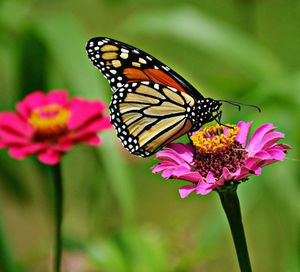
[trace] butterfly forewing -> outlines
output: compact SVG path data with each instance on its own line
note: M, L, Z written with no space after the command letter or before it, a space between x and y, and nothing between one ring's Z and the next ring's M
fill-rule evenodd
M127 83L116 92L114 94L110 105L111 117L111 121L117 130L117 134L123 145L130 153L144 157L151 155L161 147L191 130L192 124L188 116L187 109L191 109L194 105L193 101L190 96L179 91L157 83L149 82L141 82L139 83Z
M127 83L134 82L149 81L172 87L183 92L192 94L195 98L199 99L204 98L194 87L174 71L151 55L139 49L115 40L107 38L92 38L87 44L86 48L88 55L92 62L102 73L106 77L110 84L113 92L115 91L123 85Z

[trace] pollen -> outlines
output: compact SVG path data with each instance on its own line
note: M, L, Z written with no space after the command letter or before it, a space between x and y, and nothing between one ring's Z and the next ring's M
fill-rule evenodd
M206 176L208 172L212 172L216 178L222 175L223 168L226 167L230 171L235 171L239 166L244 165L245 160L247 152L237 140L236 142L236 137L239 131L239 127L229 124L224 125L220 125L203 128L202 130L196 132L190 137L195 149L194 157L195 167L199 172L202 176Z
M68 109L58 104L51 104L45 106L39 107L33 110L28 120L28 121L33 127L35 134L35 140L46 140L55 141L62 135L67 132L67 123L70 117L71 113Z
M192 136L190 137L192 141L194 146L201 152L208 153L214 153L220 150L233 144L239 129L238 127L230 124L220 125L207 127L202 130L198 131Z

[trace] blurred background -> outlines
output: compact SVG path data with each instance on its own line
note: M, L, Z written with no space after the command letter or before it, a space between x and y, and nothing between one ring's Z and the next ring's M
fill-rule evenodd
M14 110L15 103L33 90L67 89L71 94L93 99L101 99L109 103L111 91L105 79L91 64L85 53L85 44L90 37L105 36L126 42L150 53L174 69L207 96L217 99L225 99L258 105L262 110L262 114L245 106L240 113L234 106L224 105L223 123L254 120L256 127L265 122L274 123L286 136L284 142L294 146L284 162L268 166L260 177L253 177L238 188L253 271L300 271L299 147L300 61L300 0L189 0L185 1L135 0L35 1L0 0L0 53L1 73L0 110ZM63 168L65 192L64 231L64 271L142 272L239 271L230 231L217 194L213 192L206 196L191 196L186 199L179 199L178 188L185 183L174 180L163 180L161 176L152 174L150 168L156 164L155 158L141 159L124 152L113 130L101 134L104 143L97 149L85 146L77 146L63 158ZM9 157L6 150L0 150L0 272L49 271L53 241L53 186L48 167L42 165L33 157L18 161Z

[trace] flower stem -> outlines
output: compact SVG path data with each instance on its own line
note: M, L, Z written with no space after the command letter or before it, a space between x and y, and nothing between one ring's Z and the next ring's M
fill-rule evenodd
M241 214L239 201L236 190L237 190L237 184L234 184L218 191L221 201L223 208L225 211L230 227L235 246L236 252L238 259L241 272L250 272L252 271L249 257L245 235L243 227Z
M55 204L55 221L56 219L55 226L55 247L54 272L60 272L61 265L62 251L62 241L61 230L63 214L63 185L62 178L61 167L60 163L52 167L54 168L53 169L54 185L55 190L54 194Z

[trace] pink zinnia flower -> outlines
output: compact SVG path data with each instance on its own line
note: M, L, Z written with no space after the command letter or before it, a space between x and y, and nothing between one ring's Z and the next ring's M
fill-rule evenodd
M260 175L263 167L272 163L283 160L290 146L283 144L278 144L277 141L284 138L284 134L276 131L274 125L270 124L264 124L255 131L251 138L247 141L252 122L245 122L241 121L236 126L232 125L220 125L203 128L196 132L190 137L192 142L187 144L176 143L170 144L163 150L157 153L156 158L162 161L152 169L153 173L161 172L163 177L167 179L171 178L189 181L192 185L183 186L179 190L180 195L183 199L193 192L203 195L233 182L240 182L245 180L252 175Z
M10 156L20 159L32 154L36 153L41 162L52 165L57 164L60 160L61 154L70 150L75 143L82 143L90 145L96 145L100 144L100 139L96 132L112 127L108 116L104 115L105 105L99 101L90 101L79 98L68 99L67 91L61 90L55 90L46 94L40 91L34 92L25 97L25 99L17 104L17 112L4 112L0 113L0 148L8 147Z

